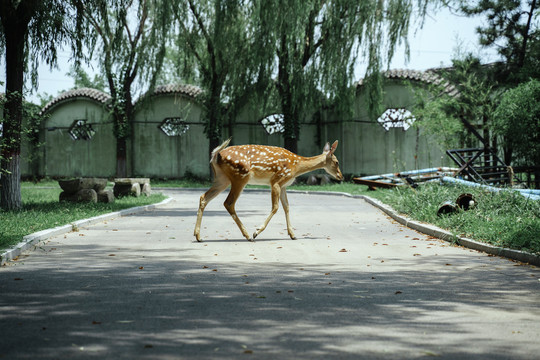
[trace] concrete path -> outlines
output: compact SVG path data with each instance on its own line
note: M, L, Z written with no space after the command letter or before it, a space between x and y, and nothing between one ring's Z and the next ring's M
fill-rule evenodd
M445 359L535 359L540 355L540 269L454 246L415 232L396 223L362 200L338 196L290 194L291 216L298 240L290 240L287 235L283 211L279 211L255 243L246 242L222 205L225 195L219 197L207 207L201 231L204 243L196 243L192 234L200 191L167 191L175 200L153 211L112 220L51 239L0 270L0 359L364 359L412 359L434 357ZM264 221L270 208L269 193L245 192L237 204L238 214L250 230Z

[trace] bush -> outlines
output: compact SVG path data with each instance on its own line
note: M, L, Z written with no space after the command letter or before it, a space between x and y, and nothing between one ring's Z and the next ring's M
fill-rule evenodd
M493 131L504 138L504 146L511 150L518 165L527 166L540 166L540 81L536 80L530 80L529 82L522 84L515 88L505 92L494 114Z

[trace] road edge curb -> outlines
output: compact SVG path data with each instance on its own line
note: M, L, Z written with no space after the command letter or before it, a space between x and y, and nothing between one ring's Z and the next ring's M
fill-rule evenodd
M356 198L362 198L370 204L378 208L388 215L396 221L403 225L427 235L435 237L445 241L454 243L472 249L484 252L489 254L503 257L537 266L540 266L540 256L530 253L524 251L501 247L481 242L464 237L457 236L432 224L424 223L411 219L406 216L400 214L390 206L385 204L378 200L365 195L358 195L356 196L350 195Z
M170 196L168 198L158 203L134 207L100 215L85 219L78 220L71 223L48 229L43 230L24 236L22 240L19 243L12 247L4 250L0 253L0 266L3 266L7 263L17 258L23 252L33 247L37 246L38 243L48 239L48 238L68 233L82 227L89 226L97 223L116 218L136 214L155 209L156 207L164 205L173 200Z

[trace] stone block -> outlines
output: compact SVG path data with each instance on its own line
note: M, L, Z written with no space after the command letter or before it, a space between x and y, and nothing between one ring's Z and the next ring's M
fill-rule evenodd
M141 192L146 195L150 195L151 188L150 187L150 178L117 178L113 189L115 197L130 196L135 196L137 197L141 195Z
M68 193L65 191L62 192L59 197L59 201L83 202L90 202L97 203L98 198L97 193L94 189L81 189L73 194Z
M113 191L109 190L102 190L97 193L98 201L98 202L107 203L112 203L115 201L115 197L114 196Z
M142 185L141 193L147 196L150 196L151 192L151 188L150 183L144 183L143 187Z
M72 179L59 180L58 182L63 191L69 194L75 194L79 191L83 189L92 189L97 192L104 190L107 185L107 178L76 178Z

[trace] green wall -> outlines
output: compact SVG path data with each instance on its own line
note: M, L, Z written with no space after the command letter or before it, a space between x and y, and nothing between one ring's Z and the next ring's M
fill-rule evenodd
M113 132L113 126L108 113L102 104L88 98L80 97L61 102L49 110L49 117L43 124L41 135L41 143L42 159L40 167L40 174L49 177L71 177L75 176L106 177L114 176L116 168L116 142ZM82 119L91 126L95 133L91 139L85 140L74 140L68 132L74 121Z
M337 153L343 173L357 176L450 165L450 161L434 141L413 126L406 131L401 128L391 128L387 131L373 119L368 118L363 90L360 86L349 118L338 117L331 109L326 109L321 113L308 113L301 122L301 130L298 146L300 155L309 156L320 154L325 143L339 140ZM131 138L128 142L128 171L131 176L178 178L190 174L205 177L209 175L208 139L204 133L203 108L193 97L181 92L160 92L136 104ZM116 170L116 140L113 133L113 127L107 106L101 102L82 96L60 100L46 111L49 117L41 126L41 145L37 150L40 155L38 176L54 177L91 176L114 177ZM262 144L283 146L282 134L268 134L259 121L267 115L281 112L276 100L264 109L255 101L247 101L230 124L224 124L223 137L233 136L233 144ZM414 102L413 88L408 83L394 79L387 79L384 91L384 107L412 109ZM96 132L91 140L74 140L68 133L69 128L77 119L86 119ZM174 118L182 121L188 128L184 133L169 137L159 127L166 118ZM28 164L22 164L23 173L32 171ZM23 145L23 152L29 152L28 145ZM414 86L423 86L419 82Z
M204 134L204 128L201 118L202 107L191 99L179 94L164 94L154 96L136 111L131 144L132 154L132 173L136 176L142 176L166 178L179 178L189 173L199 176L208 176L209 171L208 158L208 140ZM158 126L167 118L179 118L190 127L185 133L177 136L168 136Z

